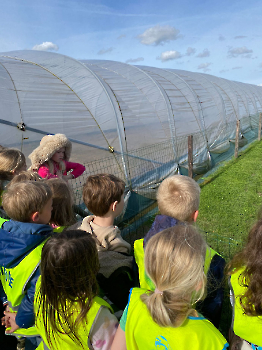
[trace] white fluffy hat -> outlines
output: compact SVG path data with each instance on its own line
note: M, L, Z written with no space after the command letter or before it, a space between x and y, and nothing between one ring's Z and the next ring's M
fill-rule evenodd
M31 163L30 170L38 170L38 169L42 164L51 159L54 154L60 149L64 147L65 149L65 160L68 161L70 157L71 153L72 145L70 140L63 134L56 134L54 135L47 135L42 138L40 142L40 144L29 156L30 161L31 159Z

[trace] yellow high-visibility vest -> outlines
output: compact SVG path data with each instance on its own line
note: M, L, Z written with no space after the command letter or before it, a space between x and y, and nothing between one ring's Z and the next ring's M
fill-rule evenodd
M231 284L233 289L234 295L234 318L233 329L236 335L249 342L258 346L262 347L262 316L249 316L245 314L245 312L240 303L240 297L246 293L247 287L242 286L240 285L241 281L241 274L246 268L241 268L231 275Z
M95 320L98 316L102 308L105 307L109 308L112 312L112 309L108 303L101 298L96 296L93 300L91 307L87 314L87 321L80 324L77 329L77 333L81 341L82 345L81 349L87 349L85 350L93 349L91 342L90 335ZM36 285L36 291L34 305L36 318L35 323L37 329L43 340L43 341L37 349L37 350L44 349L50 349L47 339L42 315L43 315L42 308L40 288L41 286L41 276L40 276ZM60 333L55 333L51 331L51 327L48 321L47 328L50 329L49 333L51 337L52 345L52 349L67 350L78 350L80 347L80 345L72 340L68 335ZM74 314L75 319L80 312L79 306L76 302L68 306L68 312ZM61 329L62 333L64 331Z
M190 315L180 327L161 327L153 320L146 306L141 300L140 296L145 293L149 293L145 289L133 288L129 302L125 329L125 333L127 350L190 350L221 350L225 349L229 346L226 340L223 336L213 325L210 321L202 317L191 317Z
M47 240L46 239L26 256L24 258L16 267L10 268L0 267L0 279L4 290L7 297L8 303L11 311L18 311L19 307L24 296L27 284L38 267L40 263L41 259L41 254L43 246ZM25 336L30 336L37 335L38 333L34 326L26 329L21 328L13 333L13 334Z
M154 284L151 280L147 275L145 271L144 260L144 250L143 243L144 239L139 239L134 242L134 252L135 260L138 266L140 287L146 289L150 290L154 290L155 288ZM214 250L208 246L207 245L204 267L204 271L206 275L207 273L211 262L214 255L219 254Z

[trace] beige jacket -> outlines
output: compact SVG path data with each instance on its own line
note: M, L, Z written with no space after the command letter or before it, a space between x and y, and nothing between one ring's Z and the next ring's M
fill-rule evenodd
M96 242L98 252L103 251L114 251L129 254L131 249L130 244L124 240L121 236L121 232L117 226L102 227L97 225L92 222L95 216L91 215L83 219L82 223L79 229L86 231L92 234Z

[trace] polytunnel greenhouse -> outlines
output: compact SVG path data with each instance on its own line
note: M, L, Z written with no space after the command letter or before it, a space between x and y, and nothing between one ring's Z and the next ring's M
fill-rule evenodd
M46 134L64 133L73 142L72 160L86 164L86 175L104 172L115 174L125 180L128 192L141 197L148 203L154 198L156 189L160 181L171 174L187 172L188 135L193 135L193 162L194 174L203 174L233 149L236 130L236 121L240 119L240 136L243 144L257 137L259 114L262 110L262 87L228 80L205 74L173 69L164 69L145 66L135 66L124 63L104 60L77 60L67 56L48 52L34 51L15 51L0 54L0 104L1 108L0 127L0 144L21 149L27 157L39 144L40 139ZM80 190L83 179L74 185ZM132 199L135 207L137 199Z

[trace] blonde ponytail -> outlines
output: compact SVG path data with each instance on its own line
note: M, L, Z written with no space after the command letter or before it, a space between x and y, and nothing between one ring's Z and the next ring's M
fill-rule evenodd
M203 270L206 245L205 241L192 225L178 225L177 226L167 229L159 233L150 239L146 247L145 256L145 267L148 275L152 280L157 288L154 292L150 292L141 296L141 300L145 303L153 319L158 325L166 327L168 326L177 327L182 325L187 316L194 313L193 305L204 296L206 282L206 278Z

